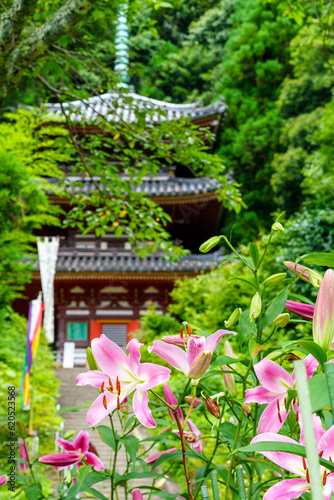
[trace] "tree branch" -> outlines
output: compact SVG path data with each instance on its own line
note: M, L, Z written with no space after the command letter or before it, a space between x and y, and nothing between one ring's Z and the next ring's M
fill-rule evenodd
M0 58L0 78L2 82L0 93L0 98L3 99L19 80L23 72L32 62L45 53L48 48L82 19L91 7L95 4L95 0L67 0L63 6L46 22L11 50L7 61L4 65ZM7 38L10 31L8 26L3 32ZM29 4L28 0L21 0L23 4ZM12 20L8 20L9 23L16 17L12 11ZM14 7L7 13L7 18ZM34 5L35 0L31 0L30 3ZM19 4L19 0L15 0L15 3Z

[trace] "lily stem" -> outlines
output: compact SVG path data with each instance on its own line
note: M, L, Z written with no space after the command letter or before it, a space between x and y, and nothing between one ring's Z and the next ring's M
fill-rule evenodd
M193 498L190 481L189 473L187 465L186 450L185 445L184 432L177 412L177 408L173 410L174 414L179 431L180 435L182 452L183 464L185 476L186 481L188 490L189 500L194 500Z
M193 392L192 399L190 405L189 410L183 423L182 428L184 429L187 422L189 418L194 405L195 400L196 396L196 386L193 386Z
M220 443L219 436L220 438L220 431L221 430L217 429L217 433L216 437L215 446L213 451L205 467L204 474L203 472L203 477L200 482L197 488L194 496L194 500L196 500L199 493L201 489L201 487L203 483L206 479L206 476L211 464L216 452L218 447Z
M232 471L234 467L235 456L233 455L230 461L226 483L225 491L224 500L228 500L229 493L230 489L230 484L232 476ZM242 424L244 408L241 405L241 408L238 425L235 437L234 440L233 449L234 451L237 447L239 437Z

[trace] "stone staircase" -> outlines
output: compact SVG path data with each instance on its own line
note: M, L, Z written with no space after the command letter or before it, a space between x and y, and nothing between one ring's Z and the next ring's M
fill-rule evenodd
M71 369L59 368L56 369L56 375L61 381L60 395L59 403L61 407L70 407L79 406L87 402L91 402L97 397L98 393L97 389L89 385L83 386L76 386L76 378L78 374L87 371L89 368L81 367L75 367ZM86 417L87 409L85 408L76 412L65 412L60 415L64 418L64 433L72 429L77 431L84 430L89 432L91 441L95 446L106 468L109 468L110 460L110 448L101 441L97 432L88 427L86 423ZM126 468L126 457L123 449L118 453L116 471L122 474ZM107 481L93 486L106 496L110 498L110 483ZM175 484L167 482L163 488L171 493L175 492ZM151 480L148 479L144 480L136 480L133 484L137 486L147 484ZM125 500L124 489L120 487L118 489L118 496L119 500ZM117 433L121 432L118 418L114 418L114 423ZM100 423L104 425L109 425L109 420L105 419ZM145 429L141 428L139 432L145 436Z

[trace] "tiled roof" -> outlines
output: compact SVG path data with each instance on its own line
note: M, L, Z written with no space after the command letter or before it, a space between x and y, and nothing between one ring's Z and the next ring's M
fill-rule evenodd
M111 92L96 96L86 99L63 103L64 109L70 111L72 120L76 120L80 121L85 120L98 123L103 117L110 121L118 122L122 120L129 123L136 121L135 110L143 111L148 110L146 118L146 122L153 122L171 120L177 119L183 117L189 117L193 120L197 120L221 114L228 108L222 99L208 106L201 106L201 101L187 104L178 104L170 103L153 99L133 93L121 94L115 92ZM62 111L59 103L50 103L46 105L52 114L61 115ZM165 114L158 113L154 113L154 109L161 111Z
M102 252L97 255L89 255L78 252L76 256L71 252L67 251L66 253L59 253L56 270L59 272L74 272L78 273L89 272L147 272L151 273L158 272L198 272L202 270L208 271L212 269L219 263L222 258L222 252L218 251L208 254L194 254L183 257L178 263L174 264L170 261L164 260L163 255L156 255L148 256L143 259L139 258L137 254L133 252L119 252L115 254L106 253L104 256Z
M174 177L170 178L166 177L160 178L149 177L142 180L142 184L137 184L133 187L133 191L137 193L144 193L150 197L176 197L212 193L216 192L219 187L217 180L205 177L191 178L182 178ZM71 191L77 192L88 193L96 189L96 187L92 180L87 178L80 179L81 186L71 187Z

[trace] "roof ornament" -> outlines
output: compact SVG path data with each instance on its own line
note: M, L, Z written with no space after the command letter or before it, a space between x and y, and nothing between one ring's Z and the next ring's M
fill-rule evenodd
M119 85L119 87L127 88L130 81L130 77L128 73L129 69L129 30L127 22L128 3L119 6L117 20L115 40L115 54L116 56L114 68L115 72L120 76L121 82Z

